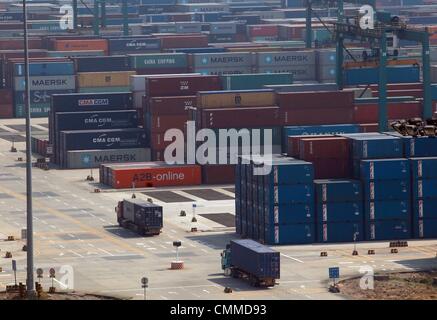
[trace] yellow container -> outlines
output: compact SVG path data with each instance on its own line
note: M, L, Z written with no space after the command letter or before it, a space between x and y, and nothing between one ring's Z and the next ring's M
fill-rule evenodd
M276 105L276 96L275 92L266 90L264 91L242 91L224 92L204 93L200 92L197 96L197 108L216 108L239 107L252 107L271 106Z
M90 72L78 73L77 78L79 88L94 87L128 87L130 84L130 76L137 74L135 71L118 71L116 72Z

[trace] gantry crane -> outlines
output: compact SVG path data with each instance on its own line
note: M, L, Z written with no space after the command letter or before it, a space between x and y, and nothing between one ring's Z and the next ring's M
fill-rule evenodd
M366 41L372 44L373 48L378 47L378 60L377 67L379 71L379 131L387 131L388 127L387 106L387 67L388 63L387 44L387 34L392 34L399 38L420 43L422 47L422 67L423 89L424 93L423 100L423 119L432 118L432 101L431 92L429 35L427 28L421 30L409 29L406 24L401 23L398 17L393 17L388 14L377 14L376 23L374 29L363 29L356 23L352 23L340 21L334 24L334 31L336 42L336 67L337 83L340 89L344 87L343 70L344 66L343 64L344 58L343 54L344 44L344 39Z

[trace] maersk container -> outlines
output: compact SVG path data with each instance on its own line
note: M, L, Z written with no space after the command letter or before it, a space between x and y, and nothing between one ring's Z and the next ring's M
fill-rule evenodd
M352 139L352 151L354 159L367 159L390 158L402 158L404 154L403 151L403 144L401 139L394 137L386 136L382 135L378 136L368 136L356 137Z
M392 200L370 201L364 201L365 221L376 220L411 219L411 203L409 199L407 200Z
M261 68L264 67L294 66L303 66L301 65L310 66L315 66L315 51L282 51L278 52L264 52L256 53L256 65Z
M71 90L76 88L76 83L74 75L62 75L58 76L31 76L30 79L29 86L31 91L44 90ZM14 77L14 90L19 91L25 91L25 77Z
M280 279L280 253L252 240L246 239L240 240L231 240L230 244L231 256L231 265L249 274L251 274L259 278L267 278Z
M196 68L200 68L235 67L252 66L253 62L251 53L218 53L196 54L191 54L192 67Z
M417 180L413 180L413 184L412 188L413 192L413 198L418 199L418 198L423 199L421 198L430 199L437 199L437 179L419 179Z
M399 159L385 159L363 160L360 163L360 176L362 180L407 180L410 178L410 165L408 159L397 158Z
M360 68L358 69L345 69L344 76L346 85L359 85L378 84L379 80L379 68ZM395 67L387 67L387 83L413 83L420 82L420 67L401 67L397 66Z
M70 75L74 75L74 66L72 62L31 62L29 65L29 72L30 76L38 77L41 76L55 76ZM24 77L25 70L24 64L18 63L14 63L14 76Z
M139 123L138 114L137 110L117 110L113 111L105 111L95 112L91 111L85 112L60 112L56 113L56 131L75 130L91 130L112 129L133 128L137 128Z
M285 65L283 66L263 67L259 67L256 69L258 73L276 74L283 73L288 73L293 76L293 80L300 81L316 81L316 67L312 65L293 65L291 66Z
M362 186L361 181L355 180L338 180L331 179L327 180L314 180L316 195L316 199L318 203L323 203L330 202L328 203L341 202L355 202L362 201L363 197Z
M265 183L267 186L280 185L303 184L309 184L313 182L314 178L314 168L312 164L308 162L296 160L295 161L290 160L280 163L274 161L269 174L265 176Z
M121 149L99 150L86 150L68 151L67 154L66 168L71 169L99 168L100 164L109 163L142 162L146 162L151 161L151 156L150 149L146 148L130 148L128 149Z
M241 90L262 89L266 85L270 85L291 84L293 81L293 77L290 73L274 74L259 74L226 75L221 77L222 85L224 90Z
M310 244L314 243L316 239L315 232L315 224L311 223L299 223L301 224L277 225L274 226L268 225L265 226L265 243L271 245L283 245L306 244Z
M118 93L107 93L85 94L76 93L72 94L62 94L52 95L51 105L53 112L88 111L99 111L114 110L133 109L133 100L132 93L128 92L120 92Z
M106 56L104 57L77 57L74 59L75 63L76 72L92 72L129 71L131 70L130 62L128 57L124 56Z
M424 219L437 219L437 199L417 199L413 198L412 200L413 212L413 220Z
M422 179L437 179L437 157L431 157L429 158L411 158L410 161L412 173L412 176L413 180Z
M270 185L264 187L264 199L266 203L273 204L286 204L303 203L314 202L314 187L312 183L310 184L296 184L282 185L278 186Z
M428 239L437 238L437 219L428 219L424 218L426 219L422 219L415 221L413 221L413 234L415 239L419 238L420 239Z
M142 54L128 55L132 68L137 69L160 69L167 68L165 69L174 68L188 68L188 55L184 53L161 53L159 54Z
M91 150L100 149L104 150L109 149L118 149L135 148L146 147L146 135L143 129L113 129L111 130L91 130L69 131L65 131L61 132L61 146L64 151L81 150Z
M378 220L365 224L365 240L370 241L398 240L402 240L411 238L412 234L411 225L410 220Z
M315 222L315 208L313 202L306 203L301 203L277 205L270 205L266 204L261 208L263 213L263 220L259 222L259 226L264 230L266 224L273 226L278 224L282 225L286 224L305 223L310 223L310 224Z
M364 210L363 207L363 203L360 201L356 202L339 202L317 203L316 214L317 223L344 222L358 222L363 221L364 216L363 215Z
M316 225L317 231L317 243L332 243L347 242L364 241L364 226L363 222L357 221L355 222L337 222L319 223Z
M411 196L411 184L409 179L405 180L391 180L363 181L364 189L364 201L375 200L409 200Z

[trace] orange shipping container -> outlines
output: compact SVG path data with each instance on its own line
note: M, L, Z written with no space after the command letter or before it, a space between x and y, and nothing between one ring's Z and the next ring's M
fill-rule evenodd
M108 51L108 44L107 40L103 39L86 39L82 40L54 40L54 51L80 51L95 50L99 50L104 51L106 55Z
M165 165L165 164L157 166L152 164L151 166L137 167L130 168L128 167L117 168L117 167L112 168L112 187L118 189L123 189L132 188L133 185L137 188L139 188L173 186L178 186L201 185L201 167L197 165Z

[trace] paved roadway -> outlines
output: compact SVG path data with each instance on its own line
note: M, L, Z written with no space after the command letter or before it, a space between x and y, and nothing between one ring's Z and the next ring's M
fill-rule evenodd
M143 299L140 278L146 275L149 279L148 297L154 299L341 299L345 297L328 293L327 268L339 265L342 277L360 275L360 267L371 266L377 272L403 271L436 267L437 241L410 241L410 247L400 249L397 255L390 254L388 243L358 243L359 256L352 256L353 244L329 245L290 246L276 247L281 253L281 279L279 285L271 289L253 289L244 282L223 276L220 266L220 252L231 239L235 238L234 229L208 219L208 214L217 213L235 214L233 200L208 201L193 195L186 189L174 191L191 202L173 203L164 203L154 198L154 202L163 204L165 213L165 228L159 237L143 238L118 227L114 210L117 201L131 196L132 192L117 192L106 190L98 194L93 193L95 185L86 182L84 178L89 174L89 170L55 170L45 171L34 168L34 188L35 267L42 267L45 272L42 282L49 286L48 269L53 266L57 271L56 287L62 288L62 283L67 283L60 268L72 268L74 278L69 278L75 290L111 295L124 298ZM24 142L17 142L18 154L9 153L11 143L6 136L20 133L21 128L15 131L7 125L23 124L21 120L1 120L0 126L0 240L10 235L20 237L20 230L25 227L25 170L24 163L16 161L19 156L24 156ZM25 281L25 253L20 251L24 241L19 240L12 242L0 241L0 267L4 268L0 275L0 290L14 281L10 259L3 258L5 251L11 251L18 264L18 281ZM181 240L180 258L184 260L186 268L180 271L169 270L170 263L176 256L171 243L175 240ZM190 233L193 201L197 203L198 233ZM34 129L45 132L46 119L35 119ZM232 192L223 185L212 189L225 196L233 196ZM145 199L153 197L152 193L136 190L137 197ZM231 294L223 293L224 286L230 286L235 291ZM367 249L376 249L376 256L366 256ZM320 258L320 251L328 251L328 257ZM187 217L179 217L180 210L186 210Z

